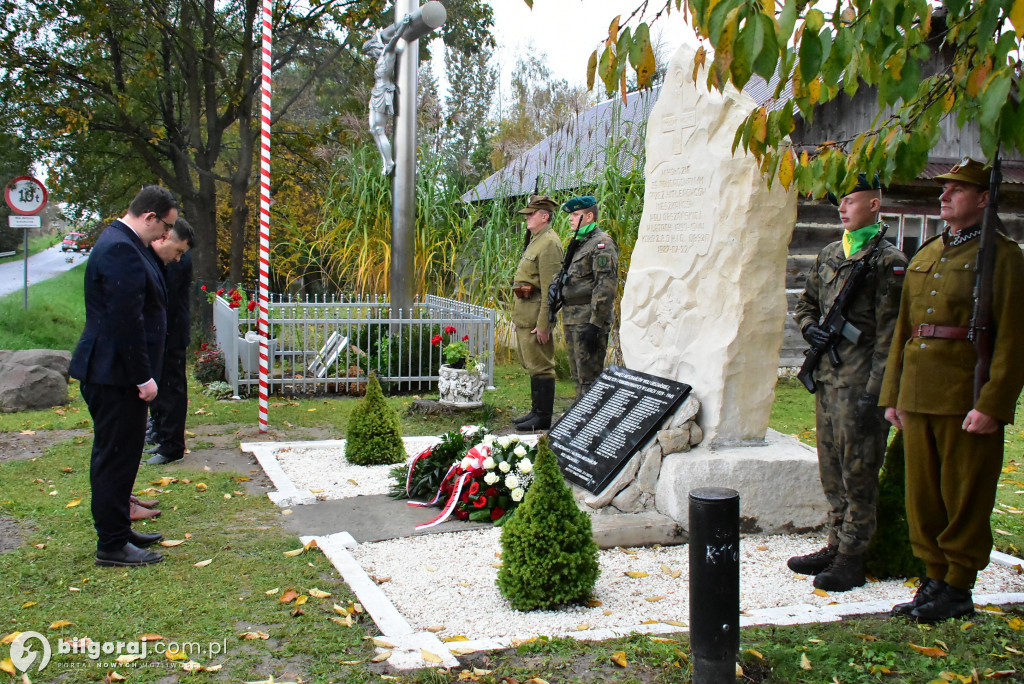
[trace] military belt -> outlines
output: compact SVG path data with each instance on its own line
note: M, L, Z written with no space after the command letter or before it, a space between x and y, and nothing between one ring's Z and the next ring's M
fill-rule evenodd
M966 327L960 327L944 326L928 324L921 324L914 329L912 337L917 338L963 339L968 339L969 335L970 329Z

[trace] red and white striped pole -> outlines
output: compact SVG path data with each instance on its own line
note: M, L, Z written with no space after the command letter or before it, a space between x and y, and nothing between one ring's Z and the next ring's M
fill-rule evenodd
M260 202L258 323L259 346L259 433L266 433L268 429L268 410L269 360L268 346L269 328L269 239L270 217L270 133L271 111L271 56L272 0L263 0L262 25L262 66Z

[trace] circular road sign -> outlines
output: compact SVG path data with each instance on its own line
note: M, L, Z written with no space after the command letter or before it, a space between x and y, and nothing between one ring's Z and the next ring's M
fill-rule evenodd
M17 214L28 215L38 214L46 205L48 196L46 188L38 179L28 176L22 176L13 179L5 188L5 199L8 206Z

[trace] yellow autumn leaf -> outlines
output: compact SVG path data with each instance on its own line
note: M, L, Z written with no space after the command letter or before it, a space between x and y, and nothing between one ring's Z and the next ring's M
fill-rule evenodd
M801 669L810 671L812 669L812 665L806 654L802 653L801 655L800 664Z
M317 488L319 489L310 489L309 491L312 493L316 494L323 493L325 490L321 488Z
M268 590L263 593L268 596L277 594L278 593L280 589L279 587L275 587L275 588Z
M121 675L115 671L112 670L107 673L104 678L104 681L108 684L115 682L119 682L126 681L128 677Z
M395 648L395 645L383 639L375 637L370 637L371 640L374 646L381 648L387 649L391 649Z
M308 591L310 596L314 597L319 599L328 598L333 594L314 588Z
M16 676L17 672L10 658L6 658L0 661L0 670L12 676Z
M759 651L752 649L746 649L746 652L762 660L764 659L764 656Z
M167 650L165 653L166 659L174 661L181 661L188 660L188 656L181 650Z
M264 632L252 631L247 631L249 632L244 632L238 635L241 640L265 640L269 639L269 634Z
M426 662L433 663L442 663L443 659L439 656L431 652L421 648L421 655L422 659Z
M149 642L160 641L164 640L164 637L158 634L152 633L148 633L140 636L137 640L144 642Z
M152 485L166 486L178 481L177 478L172 477L168 476L165 476L156 481L151 481Z
M491 674L494 670L490 670L478 668L473 667L473 674L478 677L482 677Z
M612 662L620 667L627 668L628 662L624 651L617 651L612 654L611 659Z
M289 589L282 595L279 601L283 603L289 603L297 599L299 595L297 591L293 589Z
M527 680L526 684L548 684L547 680L546 680L539 678L532 678L528 680Z
M828 592L819 588L815 588L812 593L818 596L825 597L829 596Z
M871 674L880 675L891 674L891 670L887 667L879 665L873 665L869 667L869 671Z
M603 605L602 601L596 599L592 599L588 601L586 605L591 608L596 607Z
M188 673L192 673L204 671L205 668L199 663L195 661L190 660L182 664L182 670Z
M1006 622L1013 630L1017 631L1021 631L1024 627L1024 621L1020 618L1014 618Z
M124 654L117 657L114 661L120 664L128 664L137 660L141 660L143 656L139 654Z
M658 596L645 597L645 600L649 602L655 602L660 601L666 598L666 596L664 595L656 595Z
M197 483L196 482L195 488L197 491L202 492L207 491L208 487L205 483L201 482Z
M426 628L428 632L437 633L443 631L445 627L444 625L436 625L432 626L429 626Z
M82 502L82 498L75 498L68 502L65 506L65 508L71 508L79 506Z
M294 557L299 555L304 552L304 548L299 548L291 551L283 552L283 555L287 557Z
M440 640L445 643L458 642L470 641L468 637L461 635L453 635L455 636L444 637Z
M911 647L926 656L935 658L948 656L948 653L938 648L919 646L913 643L908 643Z
M961 625L960 629L961 631L965 631L969 629L974 626L974 622L965 622L965 623Z
M60 620L54 622L49 625L49 629L57 629L68 626L72 625L73 623L69 621L65 620Z
M352 661L340 661L340 664L345 665L357 665L362 663L364 661L360 660L356 660Z
M866 634L858 633L853 636L861 639L865 641L879 641L878 637Z
M686 622L679 621L675 620L662 620L659 622L672 626L681 627L686 627L688 626Z
M377 663L386 660L391 657L393 651L389 650L385 650L372 658L371 662Z
M26 602L22 604L21 608L23 609L28 608L32 606L37 605L37 602L33 601L26 601Z
M778 177L784 188L788 190L793 182L795 175L795 158L791 147L782 157L778 173ZM767 547L758 547L758 550L767 550Z
M177 546L184 543L185 540L164 540L159 542L161 546L168 547L168 548Z
M23 632L17 631L11 633L0 639L0 643L5 644L11 644Z
M626 571L624 574L629 577L634 578L638 578L649 577L648 573L640 571Z
M643 620L641 623L642 625L657 624L660 622L656 620Z
M305 604L308 600L308 596L306 595L300 595L302 596L298 596L295 600L295 605L301 605Z
M194 567L201 568L210 565L213 561L212 557L211 559L207 559L196 563L195 562Z

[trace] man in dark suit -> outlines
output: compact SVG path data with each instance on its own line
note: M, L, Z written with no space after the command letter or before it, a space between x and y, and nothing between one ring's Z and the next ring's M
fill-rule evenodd
M103 566L137 566L160 562L163 557L144 548L162 539L160 534L140 534L130 528L129 500L145 438L147 403L156 397L162 368L166 329L166 286L160 266L147 245L171 228L179 215L176 203L169 191L158 186L146 186L133 199L125 216L108 226L96 242L85 270L86 325L71 361L70 374L79 381L95 427L90 469L91 507L98 538L96 564Z
M186 350L191 340L190 313L190 291L192 279L192 261L188 250L194 246L194 229L184 218L178 218L173 228L164 236L153 241L150 247L162 264L167 287L167 332L160 392L150 405L150 414L153 420L155 441L159 444L158 451L144 463L150 465L162 465L183 459L185 451L184 435L187 412Z

